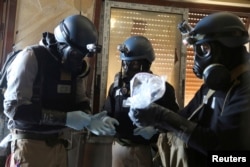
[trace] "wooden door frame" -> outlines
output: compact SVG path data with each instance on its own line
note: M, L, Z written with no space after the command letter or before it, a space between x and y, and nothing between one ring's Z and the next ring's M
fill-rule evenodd
M6 54L12 51L14 43L15 29L16 16L17 4L17 0L6 0L0 2L1 15L0 19L1 21L0 26L1 24L0 34L1 32L1 42L0 51L1 49L0 56L0 65L1 67L6 58Z

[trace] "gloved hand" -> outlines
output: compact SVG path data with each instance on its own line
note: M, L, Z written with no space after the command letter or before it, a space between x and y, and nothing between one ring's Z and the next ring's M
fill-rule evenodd
M71 111L73 112L68 112L66 116L66 126L72 128L76 130L81 130L85 127L90 124L91 120L91 119L90 115L85 113L86 112L78 111Z
M160 114L161 114L157 109L156 104L152 103L154 104L150 104L147 108L142 109L130 108L130 110L128 114L130 118L135 125L139 127L153 126L154 128L156 121L157 121Z
M114 118L107 116L106 115L103 119L103 122L107 124L108 124L111 129L110 133L105 134L107 135L111 135L111 136L115 135L116 131L115 129L115 125L118 126L119 124L118 120L117 120Z
M129 116L130 118L133 122L135 124L139 127L152 126L164 132L169 131L175 132L177 136L178 136L182 139L187 141L197 124L191 121L189 121L185 118L178 114L168 109L154 103L151 103L147 108L143 109L136 109L130 108Z
M150 126L145 126L147 127L138 127L133 131L134 135L139 135L143 137L143 138L148 140L152 138L152 136L156 134L157 132L157 131L154 127Z
M97 135L113 135L117 132L115 132L115 126L114 128L113 123L111 127L109 123L104 121L104 118L109 116L107 116L107 111L103 111L99 113L92 116L91 119L90 123L86 128L94 134Z

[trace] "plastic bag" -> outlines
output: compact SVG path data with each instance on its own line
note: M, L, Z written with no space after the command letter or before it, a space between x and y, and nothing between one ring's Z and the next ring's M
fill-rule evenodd
M130 85L131 97L128 98L126 103L132 108L136 108L140 109L145 108L150 104L155 101L162 97L165 92L165 78L160 76L148 73L137 73L132 79L130 82Z

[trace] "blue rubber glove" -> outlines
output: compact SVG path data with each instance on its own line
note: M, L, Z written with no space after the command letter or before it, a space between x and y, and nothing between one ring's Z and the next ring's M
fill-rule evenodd
M94 134L97 135L114 135L115 133L115 129L112 123L112 126L106 122L104 120L105 117L109 117L107 115L107 111L103 111L99 113L92 116L91 115L91 120L89 124L85 127Z
M143 138L148 140L152 138L152 136L154 136L157 132L157 131L154 127L150 126L145 126L147 127L138 127L135 129L134 130L134 135L139 135L143 137Z
M91 120L91 119L90 115L85 113L86 112L78 111L71 111L73 112L68 112L66 116L66 126L76 130L81 130L85 127L90 124Z
M110 129L110 132L105 135L110 135L111 136L115 135L116 131L115 126L118 126L119 124L118 120L117 120L114 118L107 116L106 115L103 119L103 122L109 125Z
M66 118L66 126L76 130L81 130L86 127L89 131L96 135L113 135L116 133L114 125L117 124L119 124L117 120L114 119L107 116L107 111L104 111L94 115L90 115L85 113L86 112L78 111L71 111L73 112L68 112Z

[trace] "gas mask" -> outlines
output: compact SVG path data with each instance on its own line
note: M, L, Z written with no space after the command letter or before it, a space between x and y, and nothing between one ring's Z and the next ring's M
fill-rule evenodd
M195 54L194 57L194 62L193 71L195 75L199 78L204 80L205 84L210 88L214 90L222 90L228 88L231 82L231 78L230 71L226 67L223 62L225 57L227 60L228 58L224 51L225 47L220 44L219 42L211 41L206 41L206 36L204 35L197 34L193 36L189 34L193 29L188 23L184 21L178 25L179 30L181 31L184 36L186 36L183 41L184 45L193 45Z
M123 80L126 82L129 82L133 77L136 73L141 72L141 63L138 61L134 60L132 61L122 61L123 76Z
M203 79L204 81L208 86L210 88L214 90L219 90L226 89L230 85L231 79L230 71L226 67L223 63L223 58L222 58L224 54L223 50L220 48L223 48L219 43L215 42L208 42L210 43L204 42L206 43L198 44L194 44L194 52L195 50L194 62L193 71L197 77Z
M90 70L90 66L89 65L84 59L84 57L93 57L95 54L100 52L101 50L101 45L91 44L89 44L87 45L85 50L81 49L81 50L75 47L71 47L71 46L65 43L58 43L57 48L58 46L58 51L61 56L61 62L64 69L72 73L74 76L81 77L81 78L87 76Z
M150 40L143 36L139 35L134 35L136 36L131 36L124 41L123 44L117 45L117 49L120 53L120 58L122 61L121 69L122 79L125 82L129 82L133 77L136 73L143 72L150 72L150 67L155 58L155 55L154 50L150 41Z
M150 65L149 64L146 60L134 60L126 61L122 60L122 70L123 68L122 78L124 82L128 82L132 79L134 75L140 72L149 72Z

